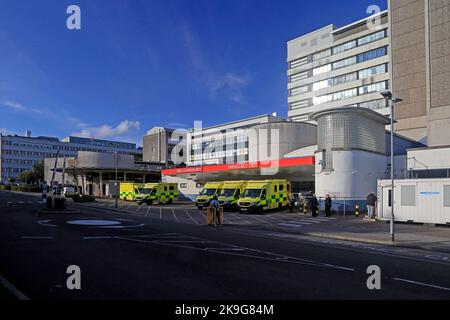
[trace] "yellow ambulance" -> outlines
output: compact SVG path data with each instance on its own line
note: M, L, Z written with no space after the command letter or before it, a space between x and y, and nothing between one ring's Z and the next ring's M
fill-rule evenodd
M144 184L143 183L125 182L121 182L120 185L120 191L119 196L120 194L120 199L132 201L136 200L135 199L136 195L140 194L140 189L144 188Z
M154 183L146 183L143 188L139 190L141 192L135 196L135 201L139 204L144 204L142 203L151 204L154 202L163 203L171 203L179 199L179 192L177 183L171 183L158 182Z
M288 205L290 190L290 182L286 180L263 180L259 181L248 181L245 190L238 201L239 211L243 213L251 212L260 213L275 209L280 209Z
M196 206L200 209L207 207L214 196L217 196L221 191L223 184L223 182L209 182L204 185L204 186L202 190L197 197L195 202Z
M225 209L238 209L238 201L240 196L244 191L247 185L247 181L224 181L221 191L218 195L218 200L220 204Z

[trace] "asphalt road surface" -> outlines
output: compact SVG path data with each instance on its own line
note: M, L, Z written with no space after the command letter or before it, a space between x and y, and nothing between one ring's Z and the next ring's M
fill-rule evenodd
M275 299L450 299L450 263L349 246L336 242L322 242L299 238L275 236L259 231L262 224L285 223L281 214L262 216L234 216L227 214L232 222L217 228L206 226L200 212L190 211L192 207L140 207L122 208L118 211L101 202L92 206L72 205L69 213L38 214L39 196L0 191L0 279L13 287L16 295L25 299ZM379 266L381 273L381 290L367 289L367 268L371 265ZM67 267L77 265L81 271L81 289L68 290L66 283L68 276ZM288 224L296 224L292 217L287 216Z

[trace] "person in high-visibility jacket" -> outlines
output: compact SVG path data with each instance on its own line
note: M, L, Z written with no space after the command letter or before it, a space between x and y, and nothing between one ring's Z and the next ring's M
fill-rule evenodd
M216 215L217 225L220 225L220 210L221 212L220 208L220 204L216 195L215 195L210 202L210 207L215 208L216 211ZM214 215L213 218L214 220Z

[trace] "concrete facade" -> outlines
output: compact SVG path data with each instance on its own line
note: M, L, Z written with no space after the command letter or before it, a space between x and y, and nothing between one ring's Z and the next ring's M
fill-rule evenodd
M383 114L390 113L378 92L389 89L389 60L388 15L386 10L378 15L380 24L376 27L370 24L369 17L340 28L330 25L290 41L287 43L288 83L288 116L291 121L309 121L308 117L311 113L332 108L351 106L373 109Z
M181 129L177 130L168 128L158 127L154 127L143 137L143 161L165 164L165 166L175 164L186 163L186 157L185 148L187 131Z
M395 127L396 132L416 140L425 139L429 146L440 146L450 144L450 138L447 133L450 129L450 14L450 5L449 1L433 0L389 0L391 43L391 55L392 67L391 71L392 87L395 96L401 97L404 101L396 105L395 116L397 123Z
M60 141L57 137L32 137L29 131L26 136L10 135L4 135L0 134L0 183L6 183L9 178L17 178L21 172L31 169L34 164L47 158L55 157L58 152L58 157L75 157L78 151L89 151L99 153L113 153L117 151L120 154L133 156L137 161L142 155L142 150L138 149L134 143L129 143L77 137L68 137Z

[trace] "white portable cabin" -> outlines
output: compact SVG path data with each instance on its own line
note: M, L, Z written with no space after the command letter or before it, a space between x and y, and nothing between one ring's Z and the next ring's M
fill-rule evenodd
M395 221L442 224L450 224L450 178L440 178L438 179L415 179L395 180L394 185L394 213ZM382 220L390 220L391 216L391 180L378 180L378 211L378 217Z

